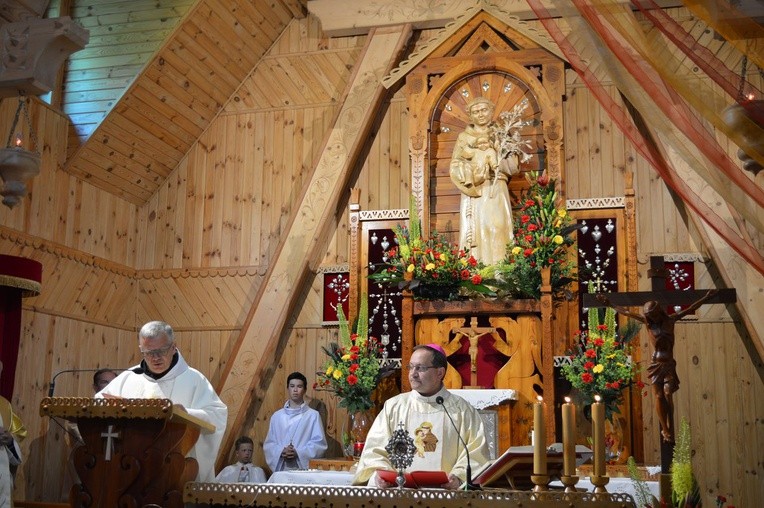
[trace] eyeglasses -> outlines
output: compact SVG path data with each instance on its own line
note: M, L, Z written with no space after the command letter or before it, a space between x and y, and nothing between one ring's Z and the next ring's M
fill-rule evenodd
M171 344L166 347L152 350L139 350L144 358L152 357L155 358L159 358L165 356L170 350L175 348L175 344Z
M415 373L424 372L428 370L428 369L437 368L436 366L428 366L420 365L408 364L407 369L411 372L417 372Z

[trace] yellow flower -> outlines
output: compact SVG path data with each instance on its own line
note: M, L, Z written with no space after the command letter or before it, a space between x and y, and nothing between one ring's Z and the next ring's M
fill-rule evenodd
M435 268L435 264L433 263L429 263L425 266L425 270L433 270Z
M340 358L344 361L348 361L349 360L351 355L349 353L344 355Z
M468 260L465 258L461 258L459 259L459 263L462 267L466 267L468 264Z
M444 261L442 262L447 262L448 260L448 255L445 253L441 253L440 256L440 260Z
M622 362L618 362L615 364L619 367L625 367L625 363L624 365Z
M595 373L599 373L603 372L604 368L605 367L601 364L598 364L591 370Z
M410 273L414 272L415 268L415 266L412 262L412 264L408 265L407 270L408 273Z
M558 245L562 244L564 240L562 236L560 235L555 235L553 238L553 242Z
M326 371L326 376L330 376L334 370L335 369L331 366L328 366L328 367Z
M333 373L333 375L334 379L339 380L342 376L342 372L339 370L335 370Z
M563 218L567 216L567 212L566 209L558 209L557 212L559 217Z
M515 246L514 248L513 246L512 253L514 255L519 255L522 251L521 247L517 246Z

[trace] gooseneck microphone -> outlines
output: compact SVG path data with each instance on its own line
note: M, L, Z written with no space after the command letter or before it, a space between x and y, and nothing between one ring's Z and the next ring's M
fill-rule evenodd
M447 409L444 403L444 399L441 395L436 398L436 403L443 407L444 411L456 432L457 436L464 447L466 454L467 461L466 470L466 490L482 490L480 486L475 484L472 482L471 467L469 452L468 446L460 434L459 430Z
M53 397L54 395L56 379L62 374L67 373L74 373L93 372L93 373L105 368L88 368L86 369L65 369L58 372L53 376L50 382L48 392L48 397ZM111 370L115 372L121 371L125 369L119 368L114 368L104 367L108 370Z

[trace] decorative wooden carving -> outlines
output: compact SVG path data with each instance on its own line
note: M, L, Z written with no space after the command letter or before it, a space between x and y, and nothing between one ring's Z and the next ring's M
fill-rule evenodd
M144 506L151 504L168 507L183 507L182 490L185 483L194 480L199 469L195 459L186 457L198 438L200 431L214 432L214 427L178 408L168 399L121 399L115 400L83 398L44 398L40 406L40 416L61 417L77 423L83 442L72 451L72 459L81 483L73 485L70 495L70 506L75 507L112 506Z

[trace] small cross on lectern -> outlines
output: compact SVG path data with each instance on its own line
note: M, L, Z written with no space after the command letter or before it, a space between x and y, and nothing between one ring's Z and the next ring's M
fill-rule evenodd
M110 462L114 449L114 439L120 439L120 433L114 431L114 425L108 425L106 432L102 432L101 437L107 438L105 453L105 460Z

